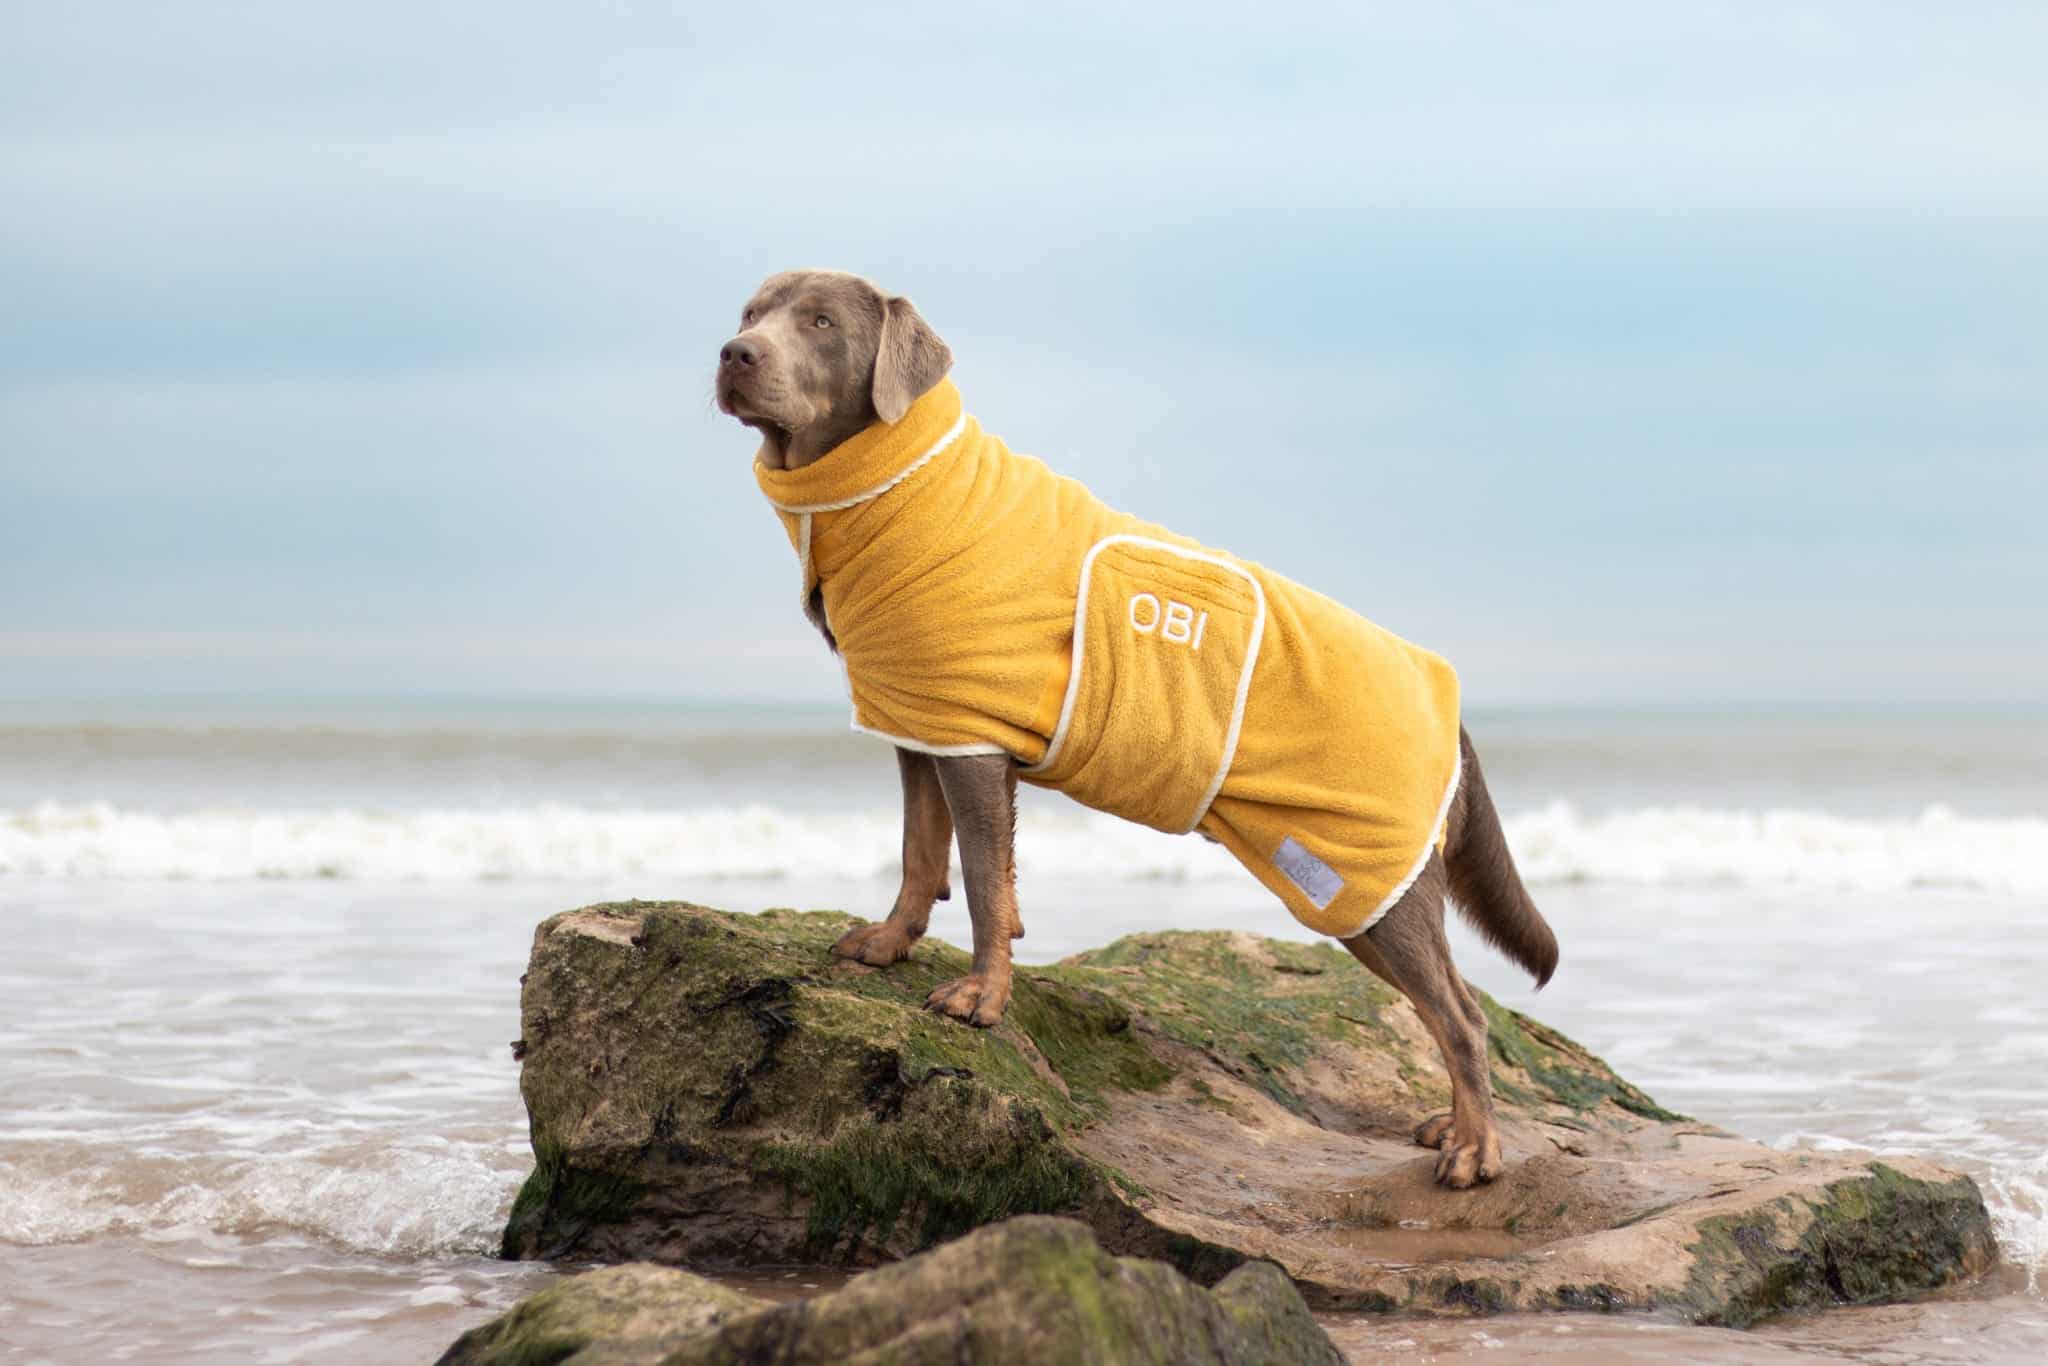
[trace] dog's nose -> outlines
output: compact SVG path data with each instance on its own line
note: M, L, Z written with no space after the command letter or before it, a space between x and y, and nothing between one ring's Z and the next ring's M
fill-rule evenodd
M757 364L761 356L761 348L754 342L742 337L731 340L722 347L719 355L721 364L727 366L737 365L750 366Z

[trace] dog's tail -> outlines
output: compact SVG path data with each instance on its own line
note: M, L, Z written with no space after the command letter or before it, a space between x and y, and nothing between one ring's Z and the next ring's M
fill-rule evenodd
M1461 726L1462 790L1455 803L1446 848L1446 862L1452 899L1485 940L1532 974L1539 988L1551 979L1559 957L1555 935L1527 892L1514 863L1469 737Z

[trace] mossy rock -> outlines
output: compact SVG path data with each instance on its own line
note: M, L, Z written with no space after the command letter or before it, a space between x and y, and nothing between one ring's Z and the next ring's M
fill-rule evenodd
M1984 1208L1975 1184L1960 1176L1945 1182L1912 1177L1893 1166L1873 1160L1867 1174L1831 1182L1812 1197L1783 1196L1740 1212L1702 1219L1695 1225L1699 1238L1687 1286L1663 1301L1695 1321L1743 1328L1771 1314L1848 1304L1879 1303L1908 1296L1935 1279L1964 1279L1979 1265L1983 1250L1975 1233Z
M610 1308L610 1287L595 1295L584 1286L606 1272L578 1277L528 1300L504 1318L466 1335L442 1360L445 1366L520 1366L567 1361L579 1366L734 1366L771 1361L783 1366L955 1366L959 1363L1096 1362L1111 1366L1237 1366L1284 1362L1297 1366L1342 1366L1343 1359L1286 1275L1267 1262L1248 1263L1208 1291L1160 1262L1110 1256L1078 1221L1027 1216L998 1223L907 1261L856 1277L842 1288L805 1301L708 1316L687 1299L674 1316L661 1303L557 1356L567 1336L536 1339L526 1329L592 1299ZM489 1348L459 1355L472 1340L489 1342ZM547 1316L534 1311L540 1301L551 1299Z
M596 1344L655 1340L694 1333L765 1306L766 1302L686 1271L643 1263L633 1263L582 1273L528 1297L506 1314L464 1334L438 1360L437 1366L553 1366Z
M1931 1164L1775 1152L1671 1113L1563 1035L1485 998L1496 1101L1509 1170L1491 1186L1455 1193L1432 1184L1432 1157L1409 1142L1414 1125L1449 1101L1438 1051L1405 1002L1338 949L1225 932L1135 935L1053 966L1019 968L1006 1022L980 1031L922 1009L930 988L967 970L961 950L927 939L908 961L880 971L830 957L829 947L855 920L835 912L728 914L687 903L594 905L542 923L522 992L522 1081L537 1162L505 1228L504 1255L691 1263L883 1263L1015 1215L1070 1214L1087 1222L1111 1252L1162 1258L1206 1284L1257 1258L1283 1265L1316 1304L1470 1314L1508 1308L1654 1308L1735 1323L1757 1305L1898 1297L1976 1273L1994 1256L1989 1224L1974 1185ZM1769 1237L1717 1235L1718 1221L1768 1218Z
M1115 1175L1076 1153L1062 1137L1104 1116L1108 1088L1163 1086L1169 1071L1130 1030L1128 1012L1096 991L1020 975L1009 1021L997 1031L973 1030L920 1009L932 985L965 971L965 955L939 944L887 973L831 960L827 948L853 921L842 915L781 912L736 917L691 906L593 906L543 923L523 992L522 1079L538 1165L517 1200L504 1238L507 1255L625 1255L651 1234L658 1249L701 1255L870 1259L903 1254L1015 1213L1073 1211L1092 1202ZM696 1202L738 1196L742 1217L729 1223Z

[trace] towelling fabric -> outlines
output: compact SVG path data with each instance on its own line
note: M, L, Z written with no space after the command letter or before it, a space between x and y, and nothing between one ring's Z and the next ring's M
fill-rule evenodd
M1172 833L1199 831L1222 843L1309 928L1343 938L1365 931L1396 902L1440 844L1459 769L1458 681L1448 663L1286 578L1113 510L1036 459L1015 454L963 412L959 390L947 380L915 402L898 423L873 425L800 470L754 467L800 558L804 600L820 587L853 697L854 727L931 754L1006 753L1020 763L1022 779L1065 792L1087 805Z

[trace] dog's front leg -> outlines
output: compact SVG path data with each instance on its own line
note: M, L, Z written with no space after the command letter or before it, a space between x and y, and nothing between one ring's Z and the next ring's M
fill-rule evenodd
M898 747L896 751L903 794L902 879L894 906L884 922L857 926L834 945L833 954L881 967L906 959L917 941L926 933L933 903L951 896L948 880L954 823L939 778L937 763L931 755Z
M929 1008L979 1026L992 1026L1000 1020L1009 999L1011 980L1011 939L1022 927L1016 906L1014 856L1016 768L1008 755L976 755L937 758L937 774L958 835L972 929L973 955L969 976L938 986L927 999Z

